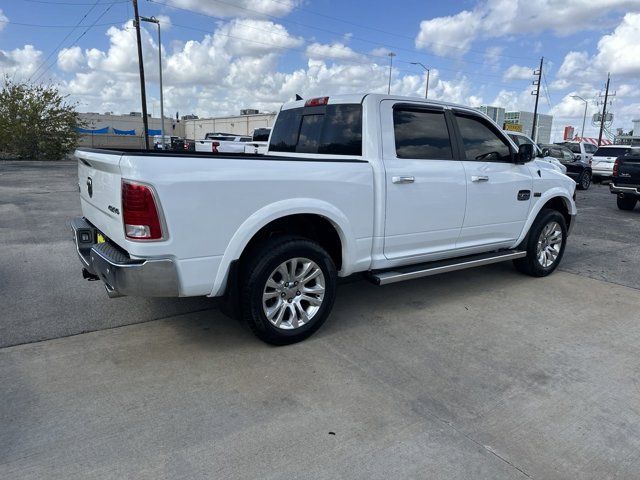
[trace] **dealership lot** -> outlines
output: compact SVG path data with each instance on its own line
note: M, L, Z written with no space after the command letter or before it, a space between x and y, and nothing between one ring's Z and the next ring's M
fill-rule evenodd
M107 299L100 284L83 281L67 223L79 210L74 163L0 162L0 347L0 419L0 478L281 478L528 478L636 478L640 467L640 268L640 210L621 212L604 184L578 194L579 219L559 271L545 280L525 277L506 264L377 288L360 280L342 284L333 316L316 336L292 347L272 348L255 339L245 327L221 315L212 299Z

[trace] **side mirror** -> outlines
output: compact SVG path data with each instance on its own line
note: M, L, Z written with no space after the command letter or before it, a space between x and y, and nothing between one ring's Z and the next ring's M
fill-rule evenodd
M535 154L534 148L532 144L521 144L516 155L515 163L522 164L530 162L534 158Z

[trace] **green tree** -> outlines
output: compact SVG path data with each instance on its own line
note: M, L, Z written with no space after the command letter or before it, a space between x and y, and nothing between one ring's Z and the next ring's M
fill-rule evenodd
M79 116L75 109L76 105L67 102L67 96L61 94L56 87L16 82L5 77L0 90L0 153L3 158L13 158L47 160L59 160L76 147L78 137Z

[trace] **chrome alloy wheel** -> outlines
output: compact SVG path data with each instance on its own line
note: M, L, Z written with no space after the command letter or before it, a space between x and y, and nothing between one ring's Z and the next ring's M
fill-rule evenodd
M317 264L310 259L297 257L287 260L278 266L269 276L263 291L263 310L267 318L275 327L287 330L299 328L309 322L318 312L322 304L325 293L325 280L323 272Z
M560 254L563 238L563 234L562 229L558 222L553 221L547 224L542 230L537 243L537 258L540 265L545 268L551 267Z

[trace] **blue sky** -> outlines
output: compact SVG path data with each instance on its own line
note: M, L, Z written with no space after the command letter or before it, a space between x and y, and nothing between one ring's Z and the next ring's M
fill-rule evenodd
M163 33L165 96L169 111L204 115L236 113L239 108L254 107L271 111L297 93L308 95L357 91L387 91L388 51L395 52L392 91L407 95L422 95L426 78L421 68L410 63L419 61L431 68L430 97L470 104L498 104L509 109L532 110L530 84L541 55L545 57L545 80L539 109L555 115L554 131L560 131L564 125L581 125L584 104L570 97L578 93L589 101L589 114L598 110L594 100L603 86L608 71L612 71L612 83L618 94L612 107L616 117L613 127L631 128L631 119L640 117L640 0L544 0L535 2L496 0L449 2L415 1L243 0L139 0L141 14L161 18ZM129 1L96 0L13 0L0 3L0 71L20 80L35 79L59 84L84 111L139 111L139 87L136 83L135 38L131 27L132 7ZM157 50L155 30L148 26L144 38L145 62L149 74L150 111L157 103ZM64 26L74 26L87 14L76 30ZM587 134L595 135L595 130L588 125Z

